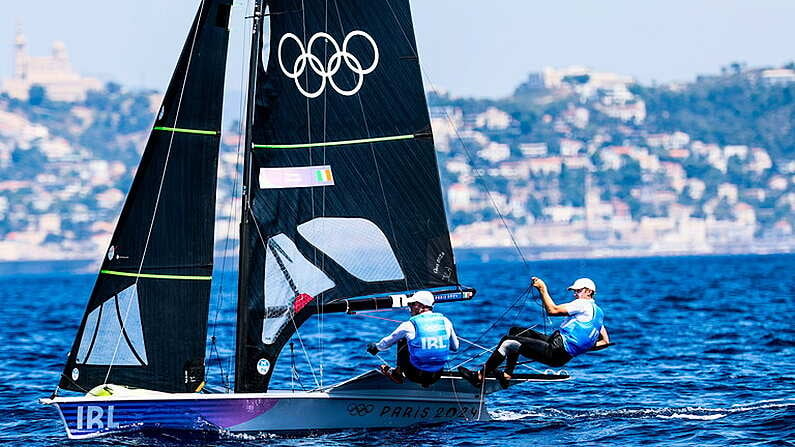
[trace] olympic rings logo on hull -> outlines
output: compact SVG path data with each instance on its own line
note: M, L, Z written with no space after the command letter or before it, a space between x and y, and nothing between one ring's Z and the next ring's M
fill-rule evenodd
M308 98L316 98L322 94L328 83L338 93L345 96L351 96L359 92L364 82L364 76L374 71L379 61L379 52L375 41L369 34L359 30L354 30L347 34L341 48L332 36L324 32L318 32L310 38L306 47L295 34L287 33L281 37L278 47L278 60L283 73L289 78L294 80L296 86L301 93ZM364 68L358 58L348 51L348 46L352 38L360 36L367 40L373 50L373 61L369 67ZM348 91L337 85L333 79L342 66L343 62L357 77L356 85ZM300 53L293 64L292 71L286 69L282 54L284 43L289 40L294 41L298 46ZM313 54L313 45L322 39L329 43L335 52L328 60L328 64L324 65L321 59ZM300 78L308 68L322 79L320 85L316 91L306 91L300 82Z

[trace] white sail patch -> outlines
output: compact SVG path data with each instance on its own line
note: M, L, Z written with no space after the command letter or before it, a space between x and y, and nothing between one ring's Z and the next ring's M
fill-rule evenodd
M282 167L276 168L260 168L259 179L260 189L279 189L290 188L313 187L334 186L334 180L331 167L327 165L321 166Z
M360 218L323 217L313 219L298 226L299 233L309 242L335 261L347 271L359 279L369 282L397 280L404 280L404 275L390 244L386 236L376 224L366 219Z
M284 234L278 234L268 240L266 248L264 295L265 320L263 326L262 341L267 344L273 343L294 313L321 293L334 287L334 282L300 253L292 240Z
M77 364L135 366L143 366L148 365L141 321L138 296L136 286L132 285L103 302L103 304L89 313L81 339L76 360Z

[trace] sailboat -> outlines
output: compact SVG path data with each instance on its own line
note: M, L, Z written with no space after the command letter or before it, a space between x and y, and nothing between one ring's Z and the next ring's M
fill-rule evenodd
M445 215L436 158L408 0L256 0L253 11L243 160L234 392L209 392L205 387L207 334L213 265L214 219L223 94L232 0L201 0L104 258L56 391L41 402L57 407L70 439L141 430L215 430L252 433L391 427L465 419L488 420L482 396L503 389L491 378L477 389L452 371L428 388L412 383L396 384L372 369L336 384L305 391L271 390L269 384L281 351L304 322L323 315L405 307L408 296L421 289L433 292L437 305L473 299L476 291L459 283ZM513 382L566 380L566 375L516 374ZM62 390L78 393L73 396L59 395Z

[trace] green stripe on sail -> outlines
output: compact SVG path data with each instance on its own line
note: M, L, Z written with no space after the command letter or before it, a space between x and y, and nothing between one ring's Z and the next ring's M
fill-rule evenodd
M256 149L289 149L304 148L325 147L347 145L382 142L389 141L406 140L416 138L417 135L409 134L407 135L403 135L371 138L351 140L312 143L294 144L273 144L269 145L263 144L255 144L252 146Z
M159 126L154 128L154 130L167 131L173 132L193 134L206 135L220 135L220 131L214 131L200 130L179 128L165 127Z
M161 279L188 280L210 280L213 278L210 276L197 276L177 275L155 274L136 273L115 271L109 270L101 270L100 273L119 276L144 278Z

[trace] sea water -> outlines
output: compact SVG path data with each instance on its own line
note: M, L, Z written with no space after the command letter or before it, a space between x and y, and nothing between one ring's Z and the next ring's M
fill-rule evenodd
M487 422L462 421L436 426L381 430L352 430L295 437L274 435L244 436L216 432L194 437L173 433L108 437L85 441L70 441L69 445L195 446L284 445L320 446L349 445L497 445L501 446L556 445L794 445L795 431L795 255L775 255L473 263L468 260L459 265L459 281L480 290L474 301L441 305L435 309L449 316L461 336L482 346L493 346L510 325L535 325L538 330L552 331L561 320L543 318L537 296L525 294L530 274L544 278L557 303L573 298L565 289L576 277L589 276L597 282L597 301L604 310L613 348L577 357L564 367L575 378L561 383L526 383L485 398L492 420ZM61 372L95 278L80 265L0 265L0 444L33 446L62 445L67 439L55 408L38 405L37 398L50 396ZM274 387L295 390L329 384L377 366L380 361L365 352L366 343L376 341L409 315L404 310L311 318L284 351L276 368ZM208 334L217 341L208 348L208 383L219 389L228 383L234 346L234 272L224 272L221 266L234 264L231 260L218 262ZM466 361L479 352L475 347L456 355L455 363ZM530 363L519 372L544 371L544 366ZM472 358L467 365L476 368L484 357ZM390 361L393 352L382 353Z

